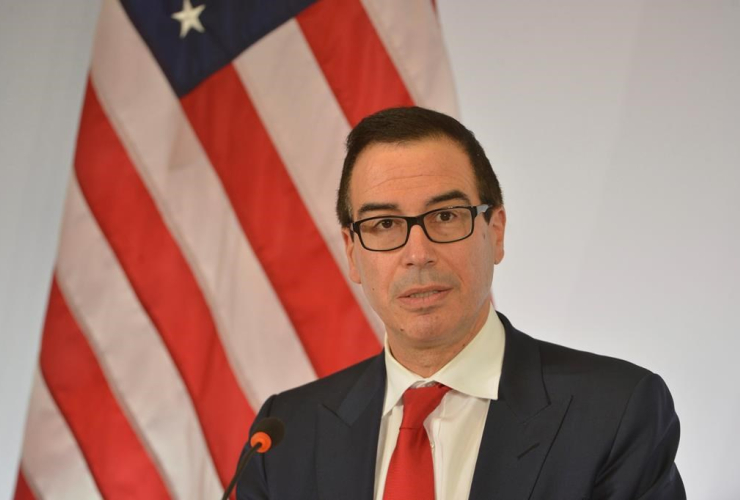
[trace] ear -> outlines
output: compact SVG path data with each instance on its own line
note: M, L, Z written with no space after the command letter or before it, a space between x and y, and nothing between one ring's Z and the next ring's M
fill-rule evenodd
M356 263L356 257L355 252L360 250L359 245L355 246L356 240L350 233L350 231L347 227L342 229L342 234L345 246L345 250L348 262L348 266L349 276L352 281L358 284L361 284L361 279L357 264Z
M494 245L494 263L498 264L503 260L504 254L504 241L506 221L506 213L503 206L494 210L491 216L490 222L488 224L492 244Z

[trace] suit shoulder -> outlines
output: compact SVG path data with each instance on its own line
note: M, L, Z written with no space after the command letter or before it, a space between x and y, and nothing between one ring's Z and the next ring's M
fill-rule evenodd
M335 373L281 393L276 396L276 402L285 404L308 403L320 401L331 405L331 403L341 401L350 389L370 370L376 368L375 364L383 362L382 355L376 355Z
M530 362L534 362L541 366L543 376L546 380L553 380L576 384L590 382L597 385L617 385L628 386L630 389L652 372L630 362L612 357L596 354L548 342L534 338L514 327L507 317L502 314L498 313L507 335L506 346L507 351L512 346L518 352L526 352ZM519 362L525 361L523 357Z
M544 379L549 387L577 392L597 392L614 396L622 395L627 398L642 380L649 376L652 372L631 362L616 358L592 353L542 341L536 341L539 345Z

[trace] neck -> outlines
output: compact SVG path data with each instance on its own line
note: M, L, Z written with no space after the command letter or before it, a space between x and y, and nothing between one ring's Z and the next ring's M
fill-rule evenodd
M410 371L424 378L428 378L437 372L457 355L473 337L471 337L468 341L458 349L441 352L429 350L416 350L410 351L402 348L394 347L390 341L389 342L391 353L398 362Z
M424 378L430 377L442 368L459 354L475 337L484 325L488 315L488 310L472 328L456 338L453 342L437 345L428 345L403 342L401 338L388 333L388 346L392 355L399 363L412 372Z

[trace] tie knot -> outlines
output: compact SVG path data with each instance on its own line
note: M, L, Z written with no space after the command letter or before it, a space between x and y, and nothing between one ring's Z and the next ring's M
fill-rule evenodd
M428 416L439 404L444 395L451 389L438 383L430 386L407 389L403 396L404 407L401 428L418 428L422 427L424 421Z

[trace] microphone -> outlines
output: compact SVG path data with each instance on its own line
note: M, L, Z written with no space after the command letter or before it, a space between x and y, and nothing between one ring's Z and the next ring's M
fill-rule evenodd
M285 429L284 423L280 419L273 417L268 417L259 421L254 428L254 432L250 438L249 442L251 446L250 450L241 457L238 463L235 474L224 493L221 500L227 500L232 491L238 482L243 471L247 463L256 452L264 453L280 443L284 437Z

